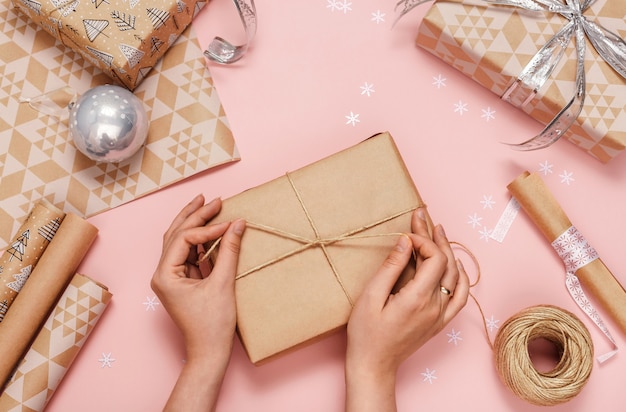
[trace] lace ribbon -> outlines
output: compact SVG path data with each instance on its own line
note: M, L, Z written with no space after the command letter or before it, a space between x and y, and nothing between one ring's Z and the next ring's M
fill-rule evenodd
M559 14L568 20L565 26L546 43L529 62L515 81L503 95L502 98L517 107L523 107L530 102L552 73L572 39L575 38L576 56L576 84L574 94L570 100L537 136L518 144L508 144L514 149L524 151L535 150L547 147L556 142L571 126L581 113L585 97L585 80L584 61L587 38L601 57L620 75L626 79L626 42L617 35L599 24L589 20L582 14L597 0L566 0L565 4L559 0L481 0L491 4L519 8L533 12L547 12ZM417 6L430 0L400 0L395 7L403 6L398 19Z
M598 356L598 360L602 363L617 353L617 346L614 339L598 313L583 291L579 279L574 273L579 269L599 258L599 256L595 249L590 245L579 231L573 226L572 226L552 242L552 246L563 261L565 265L566 273L566 286L571 296L578 305L604 334L613 345L613 350L603 355Z
M221 64L230 64L240 60L247 51L248 47L256 33L257 25L256 8L253 0L233 0L239 14L245 30L247 40L244 44L236 46L221 37L215 37L203 54L211 60Z

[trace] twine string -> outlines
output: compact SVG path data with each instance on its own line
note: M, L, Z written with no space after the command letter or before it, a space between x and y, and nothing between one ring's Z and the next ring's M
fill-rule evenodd
M538 406L552 406L566 402L578 395L590 376L593 364L593 344L589 332L582 322L571 313L563 309L549 305L538 305L521 311L506 321L497 333L494 343L495 366L502 382L520 398ZM535 368L527 347L531 342L541 338L551 342L559 352L560 358L556 366L551 371L541 372Z
M501 380L516 396L533 404L543 406L551 406L567 402L580 393L589 378L593 364L593 344L589 331L581 321L572 313L552 305L538 305L522 310L507 320L498 331L494 341L491 340L484 312L477 298L470 291L469 295L475 303L481 315L482 323L487 341L494 355L496 369ZM545 372L538 371L533 363L528 346L537 339L544 339L554 345L560 357L556 365L552 370ZM479 283L481 271L478 260L468 248L459 242L450 242L468 254L475 264L477 273L476 280L470 284L470 289Z
M593 344L589 332L582 322L570 312L552 305L538 305L522 310L507 320L498 331L493 342L490 337L485 314L476 296L470 292L469 294L480 312L486 339L494 355L496 369L502 382L519 398L536 405L551 406L567 402L580 393L589 378L593 364ZM360 233L370 228L415 210L417 206L340 235L328 238L321 238L319 232L300 195L290 175L286 173L288 179L316 237L311 239L262 224L247 221L247 227L265 232L301 243L300 247L236 275L239 279L305 250L315 247L320 247L337 281L351 305L355 306L325 247L349 239L359 239L386 236L401 236L405 233L388 233L368 235ZM553 344L561 356L553 370L545 372L538 371L532 361L528 346L537 339L544 339ZM451 245L461 248L472 260L476 268L476 279L470 283L470 288L477 286L482 275L477 257L461 242L450 241ZM213 253L222 239L218 238L198 261L204 260Z
M236 280L240 279L258 271L311 248L319 247L324 255L326 261L331 269L334 277L341 288L351 307L355 304L332 260L326 247L342 241L357 239L377 238L393 236L405 236L405 233L397 232L366 235L361 233L367 230L390 221L424 206L423 204L413 206L370 223L351 230L337 236L322 238L315 223L308 210L292 178L290 173L286 173L287 179L313 231L315 238L311 239L273 227L249 221L246 222L246 227L261 231L301 243L301 246L249 269L236 275ZM198 263L207 259L216 249L221 240L220 236L199 259ZM417 259L415 252L413 250L413 258Z

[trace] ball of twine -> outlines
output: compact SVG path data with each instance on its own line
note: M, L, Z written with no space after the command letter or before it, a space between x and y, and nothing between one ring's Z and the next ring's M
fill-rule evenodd
M503 383L517 396L533 404L543 406L552 406L569 401L581 391L590 376L593 364L593 344L589 332L583 323L569 311L550 305L538 305L521 311L506 321L499 330L493 344L496 368ZM560 359L554 369L547 372L540 372L534 366L529 353L529 344L540 337L550 342L558 349Z

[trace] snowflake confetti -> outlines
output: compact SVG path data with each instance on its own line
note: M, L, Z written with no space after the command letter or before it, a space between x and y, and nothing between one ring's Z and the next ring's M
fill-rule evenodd
M480 116L485 119L487 122L491 120L495 119L495 115L496 111L491 109L490 107L485 108L487 109L482 109L482 113L484 113Z
M343 12L345 14L353 9L351 7L352 3L346 0L327 0L327 8L329 8L332 12L337 11Z
M458 342L463 340L460 336L461 332L459 331L455 331L454 327L451 331L451 333L447 333L448 338L449 336L448 343L453 343L456 347Z
M563 183L569 185L575 180L573 177L573 172L567 172L567 170L564 170L562 174L558 175L561 179L561 183Z
M423 381L427 381L431 384L434 382L432 381L437 379L437 377L435 375L436 371L434 370L431 371L429 368L426 368L426 372L421 373L422 377L423 375L424 377Z
M157 310L156 309L156 306L160 304L157 300L157 298L155 297L146 297L146 301L143 302L143 303L146 307L146 311L152 310L153 311Z
M493 315L490 318L485 320L486 322L487 327L491 333L494 329L498 329L499 327L498 322L499 324L499 320L496 320Z
M468 112L467 103L462 102L464 101L459 100L459 102L454 104L454 112L457 113L462 116L464 112Z
M544 176L546 176L553 173L552 169L553 167L554 166L547 161L542 162L544 163L540 163L539 172L544 174Z
M353 126L354 126L361 121L359 119L359 114L356 114L352 112L349 113L351 114L344 117L348 120L347 121L346 124L350 124Z
M370 95L375 92L373 84L368 84L370 83L365 82L364 85L360 86L361 91L361 95L367 95L368 97L372 96Z
M488 242L491 236L492 231L488 229L489 228L483 226L483 228L479 231L480 237L481 240L485 240L485 242Z
M495 203L495 202L492 195L483 195L483 200L482 200L479 202L483 205L483 209L488 209L493 210L493 206Z
M371 13L372 16L371 21L375 21L376 23L377 24L381 24L380 23L385 21L384 18L386 15L387 14L383 13L379 10L378 10L375 12Z
M434 80L432 84L436 86L439 90L441 87L445 87L446 85L445 83L447 79L440 74L436 77L433 77L433 81Z
M483 225L479 222L484 218L478 216L477 213L472 214L474 215L468 215L469 220L468 221L467 223L471 225L474 230L477 226L479 227Z
M111 352L107 353L109 354L102 353L102 357L97 361L101 362L101 368L104 368L105 366L111 368L112 366L112 362L116 361L115 360L112 356Z

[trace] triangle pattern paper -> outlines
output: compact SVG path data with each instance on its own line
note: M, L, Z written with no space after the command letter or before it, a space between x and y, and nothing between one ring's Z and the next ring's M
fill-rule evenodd
M1 1L0 6L0 93L0 208L0 249L5 247L32 205L44 196L66 213L74 213L85 218L118 206L215 166L239 160L239 152L195 34L190 24L155 67L149 71L134 93L144 102L150 123L149 135L145 146L133 157L118 164L102 165L90 160L77 151L69 135L66 116L60 120L37 111L19 99L32 98L69 86L80 95L96 85L111 83L110 78L79 54L71 50L13 8L9 1ZM172 153L170 149L176 146L180 149Z

